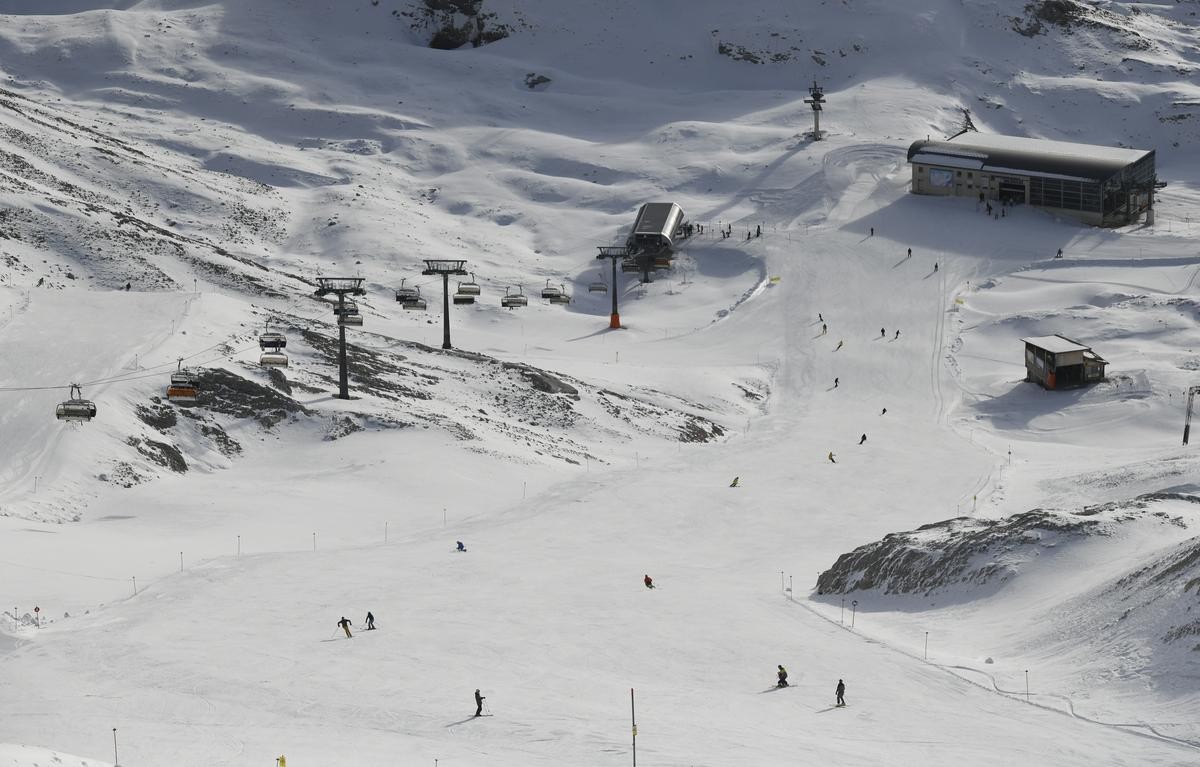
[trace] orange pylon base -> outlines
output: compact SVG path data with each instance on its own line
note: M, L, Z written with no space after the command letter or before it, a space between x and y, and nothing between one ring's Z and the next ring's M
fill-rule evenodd
M621 327L619 314L610 314L610 329L620 329Z

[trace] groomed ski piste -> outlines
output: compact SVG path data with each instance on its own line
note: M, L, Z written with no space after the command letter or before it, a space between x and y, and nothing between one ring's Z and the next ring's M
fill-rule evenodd
M636 693L639 765L1190 765L1200 760L1195 564L1199 463L1181 442L1186 388L1200 383L1196 6L1078 5L1064 25L990 2L661 2L662 23L648 24L643 2L487 1L477 24L506 25L507 38L450 52L426 47L441 17L407 1L0 0L0 257L0 766L113 765L151 765L435 765L629 764L631 687ZM1158 150L1157 222L1097 230L1019 207L989 219L970 201L909 195L908 143L957 132L965 106L981 130ZM1108 504L1114 521L1100 536L1030 535L1004 551L1002 578L945 583L930 592L818 594L816 577L857 546L955 517L994 521L1037 508L1069 513ZM594 246L620 244L640 203L673 200L705 228L650 285L620 277L621 330L608 330L609 296L587 292L603 268ZM1022 337L1054 333L1082 340L1108 361L1108 381L1087 389L1050 393L1024 382ZM349 401L334 399L333 316L310 296L317 275L365 278ZM163 392L176 361L254 382L216 410L166 403ZM476 305L451 308L454 352L441 351L440 283L420 274L425 258L464 258L484 289ZM288 333L287 393L257 365L257 336L268 326ZM64 426L52 412L73 382L99 407L92 423ZM803 87L817 77L826 87L825 140L813 143ZM430 311L404 312L391 296L402 278L421 287ZM566 308L537 298L548 279L574 295ZM520 284L529 307L502 311L498 296ZM774 690L776 665L789 669L791 688ZM477 687L493 716L473 717ZM848 706L833 708L839 678Z

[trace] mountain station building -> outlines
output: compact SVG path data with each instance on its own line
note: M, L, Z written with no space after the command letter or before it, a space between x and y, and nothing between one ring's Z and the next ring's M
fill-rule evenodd
M1119 226L1134 222L1142 211L1151 210L1153 190L1156 182L1154 150L1140 150L990 134L968 131L945 141L916 141L909 147L907 158L912 167L912 192L919 194L966 197L982 202L993 201L1025 204L1096 226Z
M1094 353L1091 349L1063 336L1054 335L1021 339L1025 344L1026 381L1038 383L1048 390L1079 387L1104 380L1107 362Z

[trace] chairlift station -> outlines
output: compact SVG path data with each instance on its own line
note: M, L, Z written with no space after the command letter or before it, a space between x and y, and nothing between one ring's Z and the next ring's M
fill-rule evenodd
M927 195L965 197L981 201L1025 204L1096 226L1122 226L1133 222L1146 210L1148 223L1152 223L1153 191L1156 185L1155 151L988 134L969 131L944 141L915 141L909 148L907 158L912 167L912 192Z

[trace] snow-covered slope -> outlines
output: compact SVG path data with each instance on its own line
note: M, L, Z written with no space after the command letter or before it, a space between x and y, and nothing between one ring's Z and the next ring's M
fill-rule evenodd
M629 758L628 688L637 688L640 759L655 764L1190 764L1196 759L1197 653L1189 648L1195 520L1180 509L1056 551L1001 585L917 599L859 590L846 607L815 591L816 577L843 554L892 532L969 514L980 529L1035 507L1062 513L1164 491L1194 497L1197 460L1178 446L1184 388L1195 383L1198 61L1196 5L953 2L725 3L535 0L0 1L0 360L0 584L15 609L0 622L1 724L0 754L19 767L56 759L42 748L106 759L118 726L124 763L295 763L596 764ZM1161 180L1156 225L1092 231L1021 208L988 220L970 202L908 196L904 150L913 139L956 132L965 106L979 129L1156 149ZM611 295L587 292L601 274L595 246L620 243L641 202L674 199L705 229L651 285L620 276L621 331L607 331ZM1086 391L1047 393L1022 382L1020 337L1056 332L1085 340L1110 362L1110 381ZM363 276L362 329L349 328L352 401L334 399L333 316L311 294L317 276ZM420 275L426 258L464 259L484 291L476 305L451 307L454 352L441 351L440 280ZM165 403L162 391L178 360L204 370L196 406ZM99 418L76 428L50 418L70 382L98 403ZM256 338L268 325L289 335L287 371L259 369ZM805 85L825 85L827 141L811 142ZM402 279L421 287L431 311L402 311L391 295ZM380 630L339 639L334 621L370 610ZM536 297L547 282L574 295L565 308ZM496 716L473 722L471 692L479 687ZM789 666L796 689L767 690L779 662ZM426 46L458 35L490 43L448 51ZM530 307L504 311L498 296L520 286ZM829 709L837 678L847 680L849 708Z

